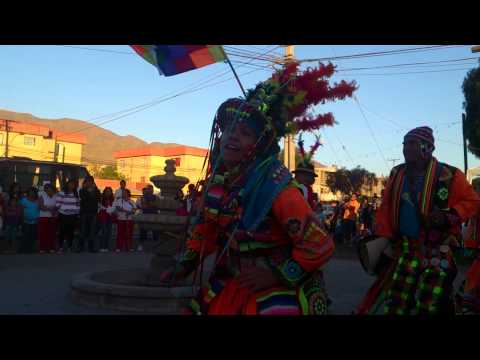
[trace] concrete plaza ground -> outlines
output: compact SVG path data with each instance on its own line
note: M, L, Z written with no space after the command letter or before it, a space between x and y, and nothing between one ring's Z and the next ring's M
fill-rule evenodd
M80 273L118 269L137 268L146 267L152 255L144 253L70 253L61 255L54 254L12 255L0 255L0 315L20 315L29 314L54 315L125 314L120 312L77 306L70 301L70 283L73 276ZM333 301L331 308L332 314L350 314L375 279L367 275L356 260L336 257L330 261L325 271L325 276L329 293Z

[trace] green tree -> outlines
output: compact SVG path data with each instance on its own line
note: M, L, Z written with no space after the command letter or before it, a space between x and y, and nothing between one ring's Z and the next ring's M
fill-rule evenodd
M376 175L359 166L353 169L339 168L336 172L328 174L326 184L333 193L339 192L350 195L354 193L359 193L363 189L367 189L371 191L372 187L378 183L378 179Z
M466 117L465 126L465 135L469 145L469 149L476 157L480 158L480 65L478 67L469 71L466 76L463 82L462 87L465 99L463 106L465 110Z
M126 180L126 177L123 175L118 173L116 166L109 165L102 168L101 169L96 176L97 177L102 179L115 180Z

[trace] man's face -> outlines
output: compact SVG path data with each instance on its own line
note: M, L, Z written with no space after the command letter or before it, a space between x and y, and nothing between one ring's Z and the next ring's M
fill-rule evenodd
M119 183L121 184L120 185L121 189L125 189L126 185L127 184L123 181Z
M248 154L254 147L257 140L257 138L253 130L244 123L238 123L232 127L226 129L221 138L220 148L225 164L230 167L238 165Z
M295 175L295 179L302 184L311 186L312 185L314 184L315 180L314 174L313 176L312 174L305 172L296 172Z
M410 163L415 162L423 158L423 156L421 148L421 141L413 137L407 137L404 139L403 146L403 152L405 160L406 163Z

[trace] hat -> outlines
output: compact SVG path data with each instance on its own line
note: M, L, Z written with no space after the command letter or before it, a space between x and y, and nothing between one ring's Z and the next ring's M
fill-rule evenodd
M309 163L308 164L301 162L303 163L299 163L294 171L291 172L296 173L308 173L314 176L314 177L318 177L318 176L315 172L314 167L313 165Z
M428 143L434 147L434 142L433 131L430 127L426 126L421 126L423 127L418 127L409 131L405 136L405 138L408 137L413 137Z

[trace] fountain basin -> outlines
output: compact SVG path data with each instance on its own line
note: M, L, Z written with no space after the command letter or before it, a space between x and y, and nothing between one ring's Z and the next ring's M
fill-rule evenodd
M71 286L71 295L74 303L81 305L133 313L168 315L180 315L195 295L196 291L192 285L186 282L175 286L149 286L147 281L149 273L149 269L128 269L126 270L113 270L101 272L79 274L72 279Z

